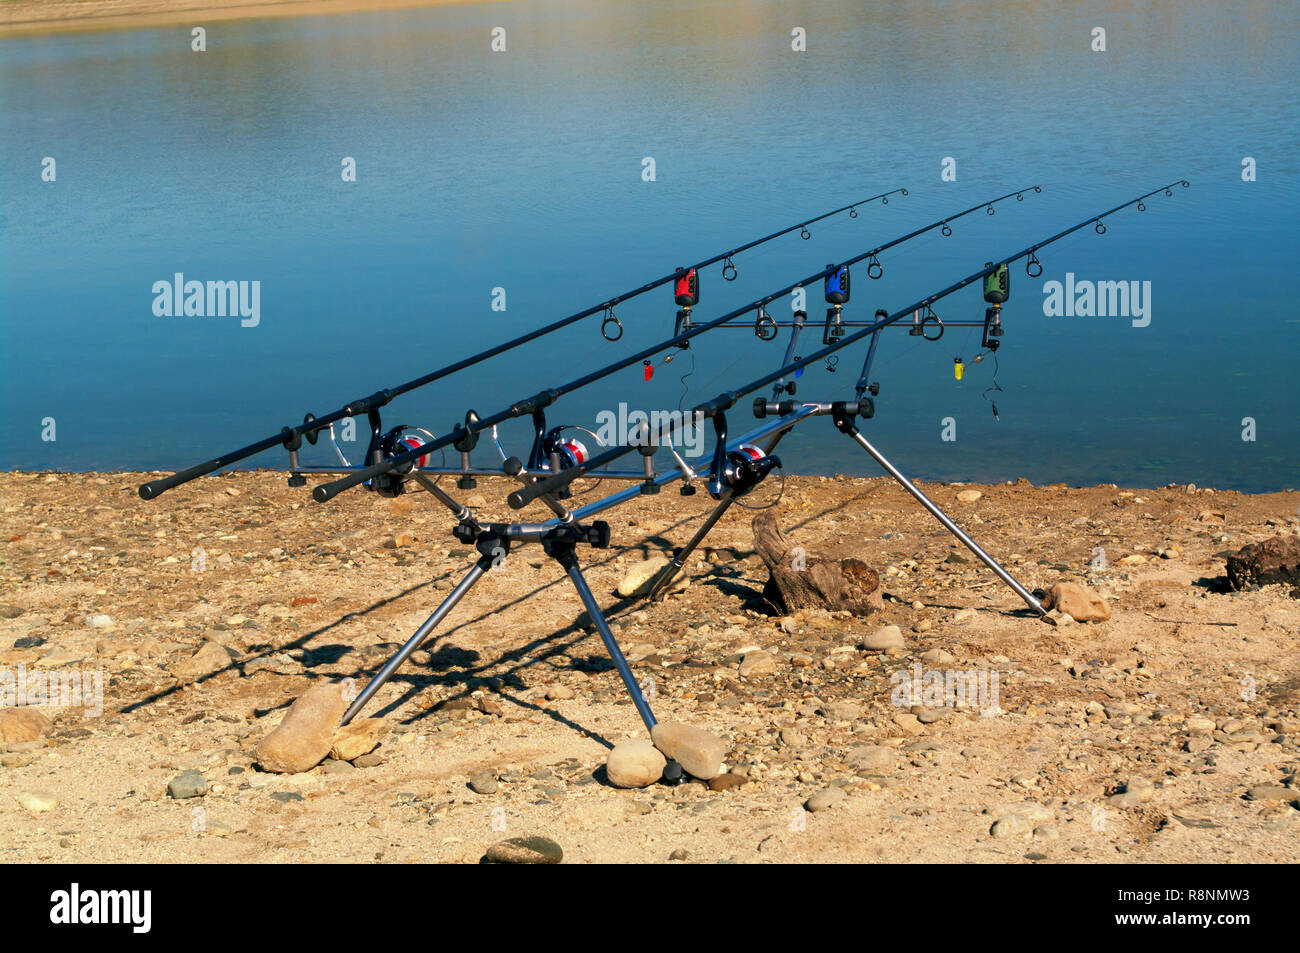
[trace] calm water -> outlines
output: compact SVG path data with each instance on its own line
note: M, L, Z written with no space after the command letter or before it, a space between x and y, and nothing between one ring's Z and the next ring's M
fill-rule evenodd
M1285 3L1153 3L1061 8L1048 4L786 2L621 4L576 0L209 24L207 53L190 53L187 27L12 39L0 42L0 468L123 469L183 467L546 322L691 261L853 199L905 185L912 195L814 227L810 242L792 236L740 257L736 283L706 272L699 318L715 316L823 266L1008 189L1042 182L1044 193L959 222L951 239L933 233L885 256L882 281L857 272L850 317L897 309L983 264L1153 187L1185 176L1193 186L1116 216L1103 238L1086 230L1045 251L1037 282L1015 266L998 379L998 421L983 397L993 365L970 365L978 334L955 328L934 345L891 331L878 355L879 415L863 429L906 470L927 478L1159 485L1175 481L1256 490L1296 487L1300 453L1300 290L1297 286L1298 7ZM628 333L617 345L601 340L596 319L401 399L387 419L442 430L471 406L485 413L668 335L674 310L667 287L618 309ZM260 324L245 328L237 318L155 317L152 286L178 271L193 279L260 281ZM775 368L785 344L730 330L697 341L687 404ZM1044 281L1078 279L1151 281L1151 323L1043 315ZM651 409L679 406L686 356L644 382L639 365L562 402L552 421L591 425L597 411L625 401ZM870 460L819 419L786 440L781 453L797 472L875 474ZM846 352L837 373L811 368L800 381L801 397L847 397L865 349ZM981 318L979 293L971 288L935 308L948 318ZM507 28L507 52L488 52L490 27ZM791 27L808 29L808 53L790 52ZM1089 50L1091 27L1106 27L1108 52ZM957 158L957 182L939 181L942 157ZM340 180L342 157L357 159L358 182ZM1258 182L1241 181L1242 157L1258 160ZM57 182L40 181L44 156L57 159ZM644 156L656 159L657 182L641 181ZM942 418L955 418L957 441L940 440ZM496 286L507 289L507 311L491 310ZM959 385L951 368L960 353L970 369ZM43 419L54 417L57 440L41 440ZM1245 417L1255 419L1256 440L1241 439ZM521 456L524 427L505 431Z

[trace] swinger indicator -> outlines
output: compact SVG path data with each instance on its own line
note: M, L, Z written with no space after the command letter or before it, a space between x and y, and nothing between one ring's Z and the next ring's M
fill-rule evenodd
M961 357L954 358L954 374L955 380L959 381L963 380L965 367Z
M643 362L643 374L644 380L648 382L653 378L654 372L654 367L652 361L646 358Z

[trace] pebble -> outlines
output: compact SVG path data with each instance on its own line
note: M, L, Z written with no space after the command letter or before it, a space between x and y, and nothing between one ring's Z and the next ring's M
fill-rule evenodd
M208 641L191 657L168 666L171 673L179 677L194 679L216 672L228 666L234 656L230 650L216 642Z
M1004 838L1008 837L1030 835L1034 829L1034 823L1030 818L1018 813L1012 813L1001 818L992 825L990 832L994 838Z
M170 781L167 788L168 795L174 799L186 799L206 796L208 792L208 782L200 771L193 769L182 772Z
M25 610L20 607L9 605L0 605L0 618L9 620L16 618L24 613Z
M32 707L0 708L0 744L8 746L35 741L44 735L50 728L51 724L44 714Z
M498 782L493 772L489 770L485 770L472 775L469 779L468 784L469 788L478 794L483 795L495 794L499 788Z
M638 738L619 741L610 752L606 762L607 777L611 784L620 788L643 788L655 783L662 777L667 761L663 753L649 740Z
M722 739L700 728L681 724L659 722L652 731L653 744L668 758L677 761L687 773L705 782L722 773L722 762L729 746Z
M886 651L892 649L900 650L905 648L904 638L901 629L896 625L888 625L878 629L863 640L863 647L870 651Z
M375 752L360 756L352 761L353 766L357 768L368 768L377 766L383 763L383 755Z
M635 564L627 571L617 587L617 594L624 598L638 598L646 595L654 579L665 566L669 565L670 560L663 556L655 556Z
M827 720L836 721L853 721L861 716L861 707L857 703L850 701L829 702L821 706L821 713Z
M725 773L709 780L708 787L715 792L723 792L736 789L748 783L748 779L745 776L733 773Z
M738 672L741 677L752 678L775 673L778 669L777 658L770 653L763 650L747 652L741 661Z
M101 628L106 629L115 627L114 621L109 615L103 614L95 614L86 617L86 624L92 628Z
M958 492L957 497L957 501L966 503L978 501L982 496L982 492L977 490L969 489Z
M538 836L506 839L493 845L486 851L485 860L490 863L513 864L559 864L564 854L560 845L550 839Z
M366 718L351 722L336 731L331 742L331 756L338 761L350 762L369 753L377 747L390 728L389 722L383 718Z
M19 804L27 810L33 813L44 813L54 810L59 804L58 798L53 794L42 791L30 791L19 794L17 798Z
M831 809L846 799L847 795L843 789L835 786L829 786L817 792L804 803L807 810L814 813Z
M321 765L321 769L322 773L330 775L348 773L356 770L355 766L351 763L345 760L339 760L335 758L328 758Z
M1256 785L1248 789L1246 793L1246 799L1253 801L1278 800L1290 800L1300 795L1295 790L1279 785Z
M896 762L897 755L893 749L878 745L864 745L852 749L845 758L846 763L858 773L879 773L892 770Z
M937 648L926 651L920 655L920 660L924 663L931 665L951 665L956 663L956 659L953 655L942 649Z
M554 683L546 688L545 696L549 701L566 700L576 697L574 690L565 685L558 683Z

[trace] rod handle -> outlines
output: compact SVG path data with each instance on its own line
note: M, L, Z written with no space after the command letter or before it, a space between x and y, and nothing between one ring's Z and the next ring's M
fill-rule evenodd
M276 446L284 445L293 435L293 429L285 427L278 434L241 449L210 460L174 474L141 484L138 489L139 496L145 500L152 500L165 491Z
M580 468L575 467L563 471L523 487L510 493L507 497L508 506L516 510L521 509L540 496L552 493L567 486L583 474Z

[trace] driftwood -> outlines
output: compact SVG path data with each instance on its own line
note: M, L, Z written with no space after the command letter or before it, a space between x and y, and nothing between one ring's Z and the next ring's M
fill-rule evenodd
M786 614L804 609L847 610L856 615L868 615L884 608L879 575L859 559L851 558L837 560L815 555L789 542L779 526L774 510L764 510L753 521L755 548L769 570L770 577L763 591L764 598Z

